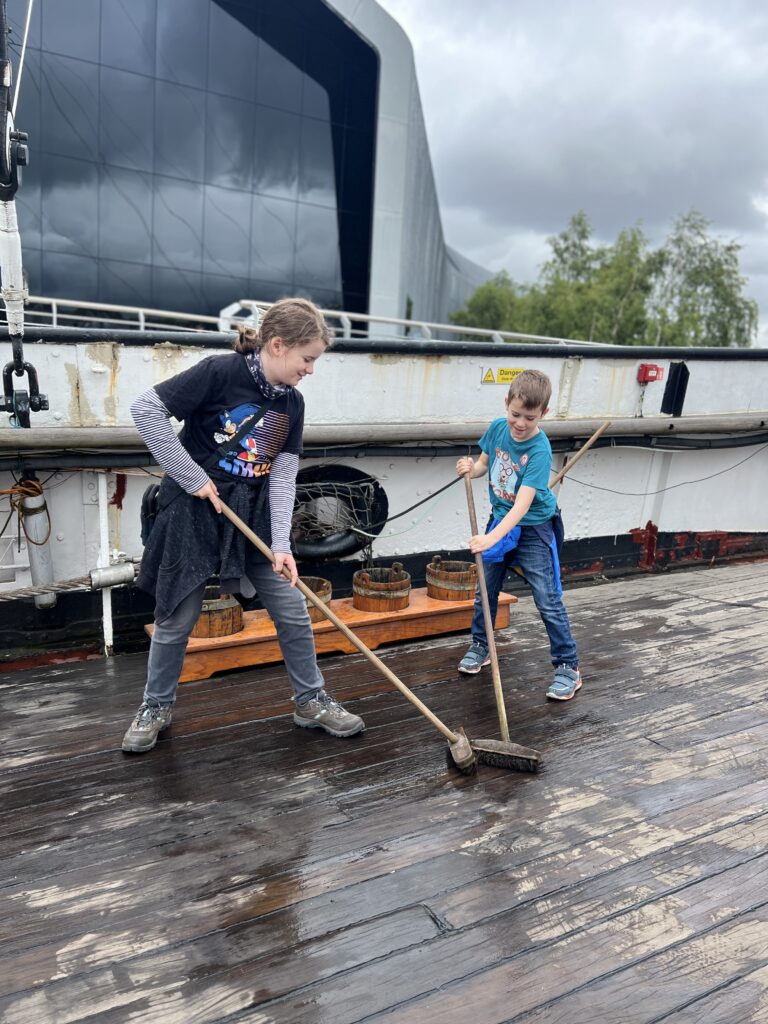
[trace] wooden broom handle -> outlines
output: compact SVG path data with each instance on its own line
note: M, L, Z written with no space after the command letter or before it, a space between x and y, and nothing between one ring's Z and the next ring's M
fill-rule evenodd
M578 451L574 456L558 473L549 485L550 490L554 488L564 476L592 446L609 427L612 421L606 420L601 425Z
M510 739L494 635L494 624L491 620L490 609L482 555L478 553L474 555L478 576L478 583L485 623L487 640L491 662L493 683L500 729L503 741L508 743ZM610 426L611 422L607 419L579 450L573 459L569 461L557 475L550 485L552 489L582 456ZM470 473L464 475L470 523L473 535L479 535Z
M486 635L491 661L492 674L500 731L503 742L509 743L510 739L494 636L494 623L491 618L489 601L482 554L476 553L474 557L477 569L478 581L486 630ZM470 473L464 475L469 516L473 536L478 534L478 528Z
M300 592L332 622L336 627L372 664L376 666L389 681L432 723L451 744L458 743L460 738L447 727L349 628L302 580L298 579L296 585ZM219 498L223 513L258 549L270 562L275 563L274 552ZM291 573L284 567L283 574L290 581Z

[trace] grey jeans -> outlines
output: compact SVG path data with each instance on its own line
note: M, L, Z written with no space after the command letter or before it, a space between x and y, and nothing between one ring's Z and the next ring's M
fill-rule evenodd
M303 704L323 688L323 678L317 665L313 635L304 596L283 577L276 574L267 562L253 570L249 578L276 627L277 637L297 703ZM152 705L167 705L174 702L186 649L187 640L200 614L206 584L203 583L189 594L166 618L156 621L150 648L144 701Z

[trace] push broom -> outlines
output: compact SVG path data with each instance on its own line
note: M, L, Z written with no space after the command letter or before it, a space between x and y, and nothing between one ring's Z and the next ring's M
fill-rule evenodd
M321 611L354 646L361 653L387 678L448 741L447 759L449 766L454 767L463 774L469 775L475 771L477 760L471 744L462 729L451 731L349 628L300 578L295 585L308 601ZM274 564L275 556L271 550L224 502L219 499L223 514L255 545L260 552ZM289 578L291 573L284 569L282 574Z

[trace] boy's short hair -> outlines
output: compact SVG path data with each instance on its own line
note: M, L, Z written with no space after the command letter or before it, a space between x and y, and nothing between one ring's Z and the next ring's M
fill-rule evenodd
M513 379L508 392L507 400L518 399L522 401L524 408L530 410L539 409L547 409L551 395L552 387L549 377L541 371L529 369L523 371Z

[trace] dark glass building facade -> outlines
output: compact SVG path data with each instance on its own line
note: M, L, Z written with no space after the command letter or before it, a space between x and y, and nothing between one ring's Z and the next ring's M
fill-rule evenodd
M378 70L377 53L320 0L37 0L34 6L16 119L17 128L29 133L30 161L16 199L30 294L213 314L238 298L273 299L289 294L306 294L323 306L367 311L370 273ZM12 60L17 70L27 0L8 0Z

